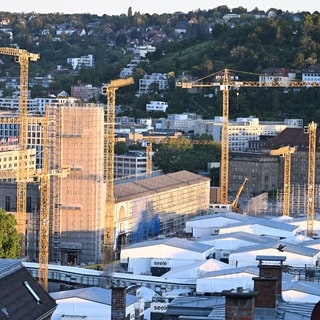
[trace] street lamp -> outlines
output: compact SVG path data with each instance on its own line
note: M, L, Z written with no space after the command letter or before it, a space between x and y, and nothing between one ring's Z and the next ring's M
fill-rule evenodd
M236 108L238 111L238 102L239 92L236 93L237 97L236 104Z

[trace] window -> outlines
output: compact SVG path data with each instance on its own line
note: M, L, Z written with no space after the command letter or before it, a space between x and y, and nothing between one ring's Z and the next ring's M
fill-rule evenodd
M5 201L5 209L8 213L9 212L11 211L10 202L10 196L6 196Z

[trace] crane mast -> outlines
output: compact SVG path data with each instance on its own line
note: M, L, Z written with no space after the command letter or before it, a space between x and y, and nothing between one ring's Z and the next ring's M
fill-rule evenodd
M285 216L289 216L290 214L290 198L291 192L290 194L291 186L291 154L295 153L296 148L295 147L285 146L287 147L282 147L278 149L270 151L270 155L272 155L276 156L276 155L284 157L284 186L283 211L283 215Z
M151 174L153 170L152 147L153 144L152 139L148 138L147 139L142 141L142 146L146 148L146 172L147 174Z
M222 122L221 141L221 152L220 175L220 204L228 204L228 185L229 151L229 133L228 129L229 113L229 98L230 82L230 78L228 69L225 69L224 72L223 83L221 87L223 94Z
M28 123L28 82L29 60L36 61L40 58L39 54L30 53L24 49L10 48L5 48L0 48L0 54L10 55L15 57L15 61L20 64L20 89L19 112L19 116L18 120L19 126L19 139L18 143L19 149L19 156L17 176L17 206L16 210L17 230L21 238L21 256L25 257L25 244L26 222L26 192L27 188L25 180L26 173L28 169L27 145Z
M122 79L112 80L106 85L102 85L102 94L107 95L106 125L105 132L105 155L106 159L105 164L106 186L105 215L103 246L103 264L105 267L108 263L112 263L114 259L114 216L115 212L114 197L114 156L115 134L115 106L116 90L120 88L134 83L133 78Z
M313 237L314 223L314 205L315 183L315 179L316 157L316 139L317 125L315 122L311 122L308 127L309 140L308 173L308 182L307 189L308 187L307 196L307 237Z
M48 274L49 252L49 221L50 199L50 187L49 164L49 112L47 107L45 116L45 120L43 124L43 146L42 167L40 181L40 207L39 230L40 237L39 246L39 260L38 281L47 292L48 290Z

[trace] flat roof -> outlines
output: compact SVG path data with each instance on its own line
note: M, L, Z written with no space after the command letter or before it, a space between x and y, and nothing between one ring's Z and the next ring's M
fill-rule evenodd
M263 261L284 261L286 260L286 256L279 256L263 255L257 255L256 258L256 260Z

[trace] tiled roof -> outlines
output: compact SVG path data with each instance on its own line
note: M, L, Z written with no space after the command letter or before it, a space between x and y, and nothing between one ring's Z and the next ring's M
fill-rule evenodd
M129 182L117 184L114 186L114 190L115 196L116 201L122 201L134 198L138 196L140 197L159 192L176 188L179 186L190 185L197 183L201 181L209 181L210 179L184 170L177 172L173 173L164 175L156 176L140 180Z
M15 260L17 261L12 260L0 259L0 279L0 320L9 319L45 319L52 314L56 307L55 299L54 301L41 286L31 275L26 268L22 266L21 261ZM14 267L11 272L7 272L7 269L10 264Z
M284 130L275 137L270 139L266 144L265 147L267 149L276 149L285 146L297 147L299 149L307 149L309 145L309 135L305 133L303 128L287 128ZM317 147L319 147L319 130L317 130Z

